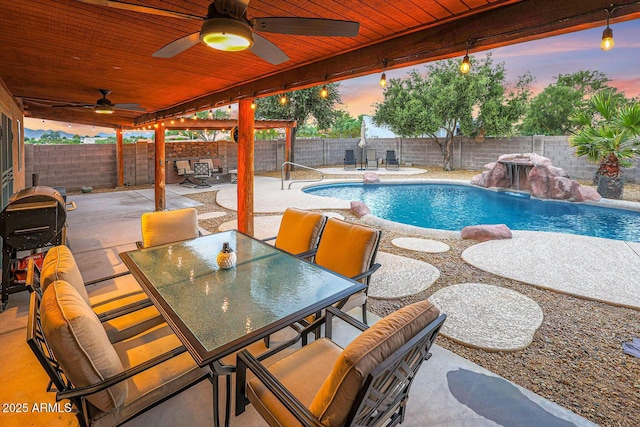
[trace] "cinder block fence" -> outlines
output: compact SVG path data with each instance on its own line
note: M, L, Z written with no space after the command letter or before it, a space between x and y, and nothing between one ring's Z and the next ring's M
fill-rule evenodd
M69 190L76 190L84 186L99 188L112 188L117 185L116 150L114 144L46 145L25 144L26 180L27 186L31 185L32 177L37 175L38 185L64 186ZM484 165L497 159L501 154L534 152L549 158L555 166L563 168L575 179L590 179L598 167L582 158L577 158L566 137L532 136L534 137L488 138L482 143L470 138L456 138L452 148L452 165L454 169L482 170ZM364 151L358 147L359 138L342 139L299 138L295 141L294 162L313 167L342 165L346 149L353 149L359 163ZM225 171L237 168L237 145L229 141L206 142L195 141L191 142L166 142L166 164L168 183L175 176L174 161L184 159L219 158ZM442 166L442 157L439 147L430 139L397 138L383 139L368 139L366 149L375 149L377 158L384 158L387 150L394 150L402 165L409 163L418 166ZM124 144L125 184L136 185L152 183L154 178L154 142L141 141L135 144ZM279 170L284 159L285 143L282 139L255 142L255 171L260 172ZM640 182L636 167L625 170L626 182Z

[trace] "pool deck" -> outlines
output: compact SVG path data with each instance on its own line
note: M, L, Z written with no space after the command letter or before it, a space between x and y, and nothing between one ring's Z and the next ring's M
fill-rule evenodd
M592 425L589 421L527 390L517 386L442 348L434 345L434 357L420 370L413 388L404 425L474 426L522 425L528 421L530 425ZM616 285L635 286L628 280L640 273L640 244L616 243L616 249L609 246L611 240L585 237L575 241L582 256L567 258L567 251L575 251L575 247L567 247L567 235L555 233L518 233L510 240L481 243L470 248L480 247L484 250L466 254L467 262L482 262L484 267L500 275L521 270L530 275L544 271L543 278L558 277L563 284L573 280L578 284L574 272L581 270L594 276L605 270L611 283L606 286L609 292L616 293ZM140 239L139 218L142 213L153 209L153 189L72 196L80 208L68 215L70 242L86 281L122 270L123 266L117 254L121 251L135 249L135 241ZM0 315L0 344L5 350L5 362L0 368L0 377L8 384L25 384L21 387L5 386L0 391L0 399L4 402L51 402L54 395L45 392L45 376L24 342L28 297L26 293L11 295L8 309ZM125 425L211 425L211 415L209 410L211 399L211 387L206 381ZM280 179L255 177L255 213L281 213L288 205L311 209L349 209L349 202L306 194L298 189L306 184L294 184L292 190L280 190ZM175 185L167 186L167 209L198 205L192 200L180 196L201 191L219 190L217 203L234 210L237 186L223 183L204 190L196 190ZM15 414L8 416L0 416L0 425L20 426L33 423L43 425L75 425L72 414ZM514 252L521 252L537 238L550 245L544 249L545 259L534 262L524 254L515 258ZM232 425L255 426L264 425L253 409L232 420ZM594 271L594 260L584 255L595 251L603 255L612 250L626 254L619 257L599 257L598 271ZM420 229L425 237L438 238L428 230ZM407 235L423 237L422 234L406 231ZM338 180L324 180L324 184ZM430 179L419 182L436 182Z

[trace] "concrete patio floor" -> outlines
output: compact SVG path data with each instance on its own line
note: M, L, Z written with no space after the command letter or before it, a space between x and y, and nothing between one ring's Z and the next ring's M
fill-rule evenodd
M568 425L587 426L593 424L564 408L510 382L436 345L433 350L433 357L423 365L413 385L404 426L516 426L563 426ZM153 210L153 189L95 194L87 194L68 197L76 202L78 209L68 214L70 245L86 281L125 270L117 253L135 248L134 242L140 239L139 218L142 213ZM28 294L12 294L7 309L0 316L0 345L4 352L4 363L0 365L0 376L3 380L3 386L0 390L0 403L27 403L30 409L34 403L54 403L54 394L45 392L47 378L25 343L25 332L28 308ZM128 426L168 426L185 425L202 426L211 425L211 384L203 382L126 424ZM256 212L280 212L288 206L315 208L341 208L329 200L326 206L307 197L318 198L296 191L280 191L278 179L275 188L266 178L256 178L256 186L260 185L259 197L256 201ZM72 414L64 413L0 413L0 426L47 425L76 425ZM167 205L169 209L197 205L193 200L179 196L195 190L169 185L167 189ZM257 426L266 425L250 406L247 412L231 421L231 426ZM342 324L334 337L342 344L348 343L355 335ZM222 184L205 190L220 189L220 195L235 193L235 184ZM279 199L273 198L276 188Z

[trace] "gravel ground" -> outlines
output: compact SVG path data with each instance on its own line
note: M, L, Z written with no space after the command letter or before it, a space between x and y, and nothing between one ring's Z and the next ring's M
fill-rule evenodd
M532 344L524 350L512 352L490 352L466 347L440 336L438 344L473 362L577 413L595 423L606 426L638 426L640 418L640 359L622 353L621 343L640 336L640 311L606 305L544 290L482 271L462 261L460 254L474 242L455 240L442 240L452 248L449 252L438 254L423 254L394 247L391 242L395 237L411 236L384 230L380 250L425 261L433 265L441 271L441 277L429 289L413 296L396 300L377 300L370 297L369 310L383 316L403 306L428 297L442 287L459 283L484 283L512 289L536 301L544 312L544 322L535 334ZM236 218L236 213L223 208L215 203L216 190L187 196L204 204L198 212L227 211L227 216L200 222L202 226L213 233L221 223ZM469 179L478 171L459 171L445 172L435 166L427 172L413 177ZM640 185L625 184L625 200L640 201ZM356 217L349 211L338 211L350 220L357 221ZM305 173L295 172L294 176L301 178ZM279 173L264 175L279 177Z

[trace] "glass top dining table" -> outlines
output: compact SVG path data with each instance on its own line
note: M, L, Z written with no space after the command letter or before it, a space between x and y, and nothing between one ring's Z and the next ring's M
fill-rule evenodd
M231 230L180 242L121 253L121 258L166 320L200 366L209 364L318 311L364 289L364 285L292 255L235 230ZM226 241L238 257L236 267L229 269L220 269L215 259Z

